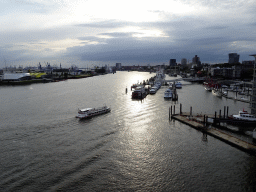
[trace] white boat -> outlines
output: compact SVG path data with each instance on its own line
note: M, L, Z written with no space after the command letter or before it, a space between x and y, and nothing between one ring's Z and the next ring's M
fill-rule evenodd
M255 122L256 124L256 118L255 116L248 113L247 111L243 110L244 111L239 111L239 114L237 115L232 115L232 118L235 120L241 121L246 123L247 122Z
M152 87L149 92L151 94L155 94L156 93L156 89L153 87Z
M228 92L227 94L227 91L222 91L222 95L224 96L227 96Z
M212 90L212 88L208 86L205 86L205 90L211 92Z
M215 89L213 89L212 92L215 96L220 97L222 97L222 93L219 91Z
M248 101L248 99L244 97L242 97L239 99L246 101Z
M167 99L171 99L173 97L173 93L171 89L168 88L164 93L164 98Z
M175 86L177 89L181 89L182 87L182 83L178 81L175 82Z
M77 113L76 118L78 118L82 119L91 117L106 113L111 111L111 109L109 107L105 106L97 108L89 108L79 109L78 111L78 115Z

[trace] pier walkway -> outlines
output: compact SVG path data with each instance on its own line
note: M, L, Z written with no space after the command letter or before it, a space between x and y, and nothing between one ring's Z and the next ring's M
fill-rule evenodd
M182 113L181 115L179 114L175 114L171 115L171 118L179 121L192 127L216 138L233 146L239 149L254 155L256 155L256 145L253 144L242 140L233 136L229 134L214 128L213 126L209 126L209 124L207 124L207 125L203 122L202 117L193 117L189 116L189 113ZM209 117L215 115L208 115Z

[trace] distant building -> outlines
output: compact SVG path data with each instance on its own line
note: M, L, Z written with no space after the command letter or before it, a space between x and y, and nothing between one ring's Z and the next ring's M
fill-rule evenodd
M251 101L251 114L256 115L256 70L254 67L253 80L252 92ZM249 55L255 57L255 64L256 62L256 54L252 55Z
M229 62L227 63L232 64L240 62L239 61L239 57L241 56L236 53L229 53Z
M121 66L122 68L121 63L116 63L116 68L117 70L121 70Z
M192 58L192 64L195 64L200 65L201 64L200 57L199 58L196 54L195 57Z
M186 65L187 63L187 59L186 58L182 58L181 61L181 65Z
M4 73L2 77L2 81L18 81L27 80L31 80L31 75L28 73Z
M171 66L176 66L177 65L176 60L177 59L170 59L169 64Z

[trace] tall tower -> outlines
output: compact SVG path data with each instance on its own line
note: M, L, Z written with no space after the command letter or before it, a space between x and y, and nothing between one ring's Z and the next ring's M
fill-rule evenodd
M171 66L176 66L177 65L176 60L177 59L170 59L169 64Z
M229 53L229 64L238 63L239 62L239 58L241 56L236 53Z
M181 65L186 65L187 63L187 59L186 58L182 58L181 61Z

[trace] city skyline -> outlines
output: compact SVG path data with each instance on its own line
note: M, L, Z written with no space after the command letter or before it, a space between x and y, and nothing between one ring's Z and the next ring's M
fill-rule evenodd
M39 0L11 1L4 0L0 3L1 7L0 52L0 68L7 66L27 66L47 62L67 67L73 64L82 67L97 65L115 65L115 63L122 63L122 65L144 65L148 64L153 65L163 64L168 65L170 59L176 59L178 64L183 57L190 61L197 54L202 63L227 63L229 59L229 53L236 53L241 56L239 62L255 59L250 55L255 54L256 28L255 15L256 6L253 0L245 1L204 1L200 0L190 1L185 0L171 1L159 1L155 3L140 1L121 2L117 1L83 1L75 0L71 2L66 0L59 1Z

